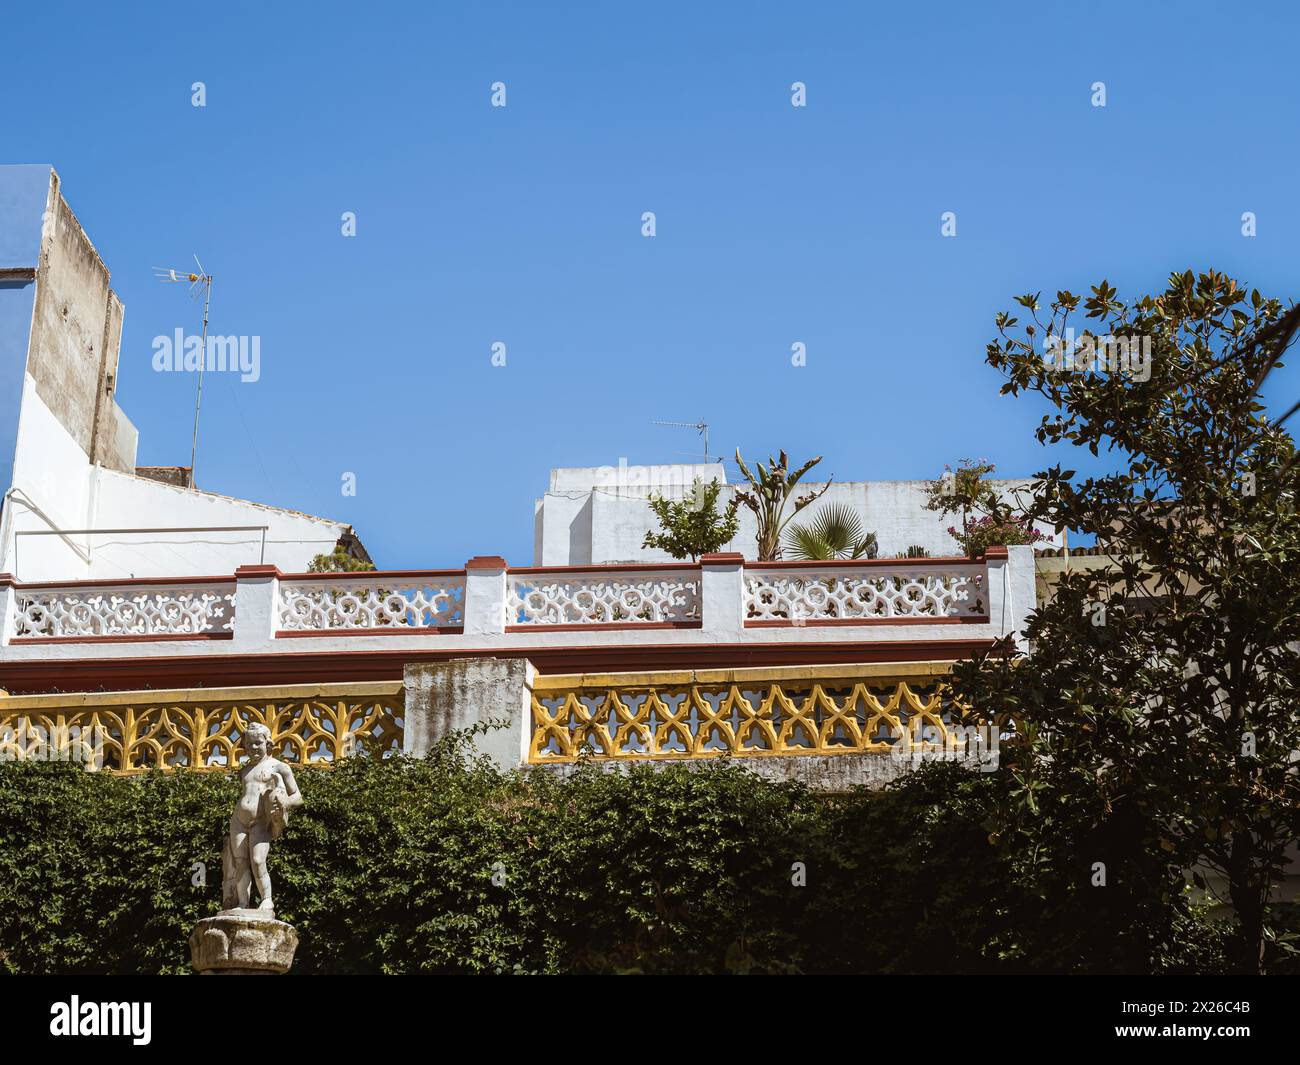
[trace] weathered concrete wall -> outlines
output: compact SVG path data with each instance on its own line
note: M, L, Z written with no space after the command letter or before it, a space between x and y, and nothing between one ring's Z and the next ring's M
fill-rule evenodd
M134 467L135 454L122 455L119 448L131 438L120 431L120 416L113 411L124 306L109 286L110 273L60 192L59 177L52 171L36 281L35 303L26 369L34 380L38 394L90 460L129 473Z
M97 436L103 450L99 459L109 469L126 473L132 473L138 447L138 430L116 403L112 401L107 408L106 417L102 417Z
M407 664L403 752L418 757L425 755L436 742L450 734L490 722L502 722L502 727L490 729L474 738L475 747L504 769L516 768L524 761L531 736L531 693L535 670L530 662L520 659L475 658L436 663Z
M110 292L107 310L104 355L101 365L101 378L98 390L90 458L92 462L120 472L133 472L137 453L138 431L116 402L117 378L124 313L124 306L114 292Z
M146 466L136 468L135 472L136 476L181 488L187 488L192 487L192 471L190 467L170 466Z
M841 792L860 787L878 789L912 771L921 762L894 758L887 754L853 754L849 755L808 755L785 757L742 757L725 760L726 764L739 768L771 782L797 782L815 790ZM605 772L626 772L635 766L651 766L658 770L673 766L683 766L695 770L704 770L724 763L723 759L640 760L594 761L590 763ZM578 765L574 763L551 765L529 765L527 769L567 776L577 771ZM976 757L961 760L972 770L986 769Z

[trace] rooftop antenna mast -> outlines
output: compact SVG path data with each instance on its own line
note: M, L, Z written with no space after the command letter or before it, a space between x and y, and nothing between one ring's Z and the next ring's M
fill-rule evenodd
M191 464L191 487L196 487L196 465L197 443L201 405L204 366L206 362L206 339L213 277L205 272L196 254L194 257L198 273L165 268L154 267L155 278L165 283L188 283L191 298L197 300L201 290L203 297L203 311L199 367L192 441Z
M704 444L704 463L708 465L711 461L709 450L708 423L702 419L696 423L692 423L677 421L654 421L653 424L668 427L694 429L703 436Z

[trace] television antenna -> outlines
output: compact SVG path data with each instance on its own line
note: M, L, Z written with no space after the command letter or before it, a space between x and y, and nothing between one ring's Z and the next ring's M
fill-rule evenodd
M702 419L696 423L691 423L680 421L654 421L653 424L668 427L694 429L703 437L704 445L704 464L710 463L711 459L709 451L708 423Z
M198 257L193 255L199 272L154 267L155 278L165 283L188 283L190 298L197 300L201 292L203 296L203 311L199 367L192 441L191 466L191 487L196 487L196 455L203 382L203 374L206 361L206 337L213 277L205 272Z

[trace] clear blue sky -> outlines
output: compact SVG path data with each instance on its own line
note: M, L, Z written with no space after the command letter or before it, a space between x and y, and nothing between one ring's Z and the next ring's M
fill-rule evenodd
M262 380L208 384L198 472L201 487L351 521L383 567L445 567L488 552L531 562L534 504L553 466L681 461L697 438L651 422L707 418L715 451L821 453L836 480L931 478L958 456L988 456L1005 475L1027 474L1045 464L1031 434L1041 409L997 394L1000 378L982 362L994 315L1022 291L1084 288L1105 276L1125 294L1160 287L1171 269L1217 267L1286 300L1300 293L1294 4L684 4L445 3L69 4L43 0L0 15L3 162L52 162L127 306L118 399L141 430L141 464L188 463L194 380L151 371L152 338L198 324L184 291L154 282L153 265L188 265L195 250L216 278L212 331L262 337ZM1300 374L1290 367L1274 384L1275 407L1300 395ZM940 238L941 212L957 212L958 237ZM807 83L808 107L790 107L791 82ZM340 236L341 212L356 211L358 237ZM490 107L492 82L506 82L508 107ZM507 343L508 367L490 366L492 342ZM1242 238L1240 215L1257 213L1259 236ZM642 211L657 213L657 237L640 236ZM790 367L792 342L807 344L808 366ZM1108 106L1090 106L1092 82L1106 82ZM192 82L206 82L207 107L191 107ZM358 475L355 499L339 492L344 471Z

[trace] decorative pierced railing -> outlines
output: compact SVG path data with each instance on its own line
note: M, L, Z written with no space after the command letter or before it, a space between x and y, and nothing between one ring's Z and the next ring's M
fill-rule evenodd
M840 642L947 641L959 657L1020 630L1034 603L1032 550L994 549L978 562L959 558L839 562L746 562L738 555L707 555L700 562L511 569L496 556L471 560L464 570L285 575L272 566L243 567L230 577L184 577L135 581L26 584L0 572L0 685L6 662L48 663L92 655L75 644L108 642L92 654L124 659L138 653L133 646L113 646L114 641L212 640L185 649L205 657L285 651L281 638L327 637L313 646L370 653L379 635L407 636L405 643L442 654L493 648L531 653L638 644L653 627L663 645L833 643L817 626L847 626ZM971 622L938 634L935 625Z
M649 571L640 567L611 567L599 572L512 572L507 577L506 626L679 624L698 624L701 617L701 582L699 570L690 567Z
M271 754L292 765L328 763L360 753L382 757L401 751L404 722L404 689L400 682L174 691L155 691L0 698L0 760L72 760L85 762L88 768L133 775L154 768L216 771L228 769L242 762L241 739L250 724L258 721L272 730Z
M464 626L465 575L461 574L392 574L374 578L352 575L342 579L286 580L281 583L277 627L286 631L319 631L364 629L403 630L457 629Z
M227 633L233 630L235 584L232 580L219 583L190 583L162 586L127 583L116 585L97 583L63 587L31 586L22 589L15 595L15 638L80 639L91 637L134 637L191 636Z
M794 623L828 621L916 620L986 616L987 612L983 565L949 564L943 567L906 564L884 567L877 564L849 567L812 564L783 567L747 567L744 582L745 623Z
M680 673L537 677L533 691L529 762L541 764L574 762L587 757L597 760L680 759L905 753L945 747L955 741L956 715L945 685L947 666L920 664L900 667L805 667Z

